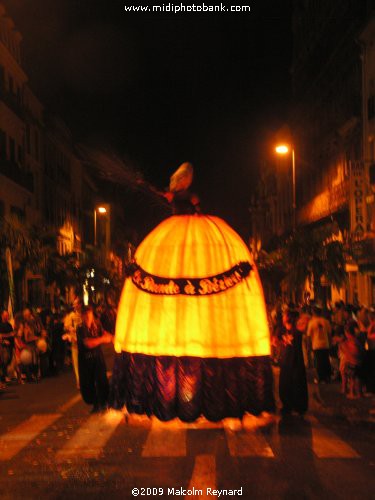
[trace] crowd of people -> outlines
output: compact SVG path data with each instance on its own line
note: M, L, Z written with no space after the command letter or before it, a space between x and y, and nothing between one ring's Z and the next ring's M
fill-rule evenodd
M112 343L115 328L116 316L116 305L112 295L108 294L104 300L96 306L83 306L82 301L77 296L70 309L57 312L45 309L34 311L29 307L17 312L11 321L7 310L1 311L0 332L0 390L4 390L8 384L16 382L21 384L38 382L41 377L56 375L72 365L77 387L81 391L83 399L97 411L105 407L108 397L108 383L103 355L99 346L103 343Z
M280 399L283 405L282 412L289 413L293 411L304 414L308 406L307 395L306 370L311 368L314 373L314 383L325 384L335 381L341 381L341 391L348 399L357 399L375 393L375 309L348 305L341 301L335 303L331 310L312 304L297 307L291 303L287 305L277 304L270 313L270 319L272 338L272 356L274 364L280 365L280 381L279 385Z
M270 312L272 355L273 363L280 367L279 391L284 413L296 412L302 415L308 410L307 369L313 370L315 383L324 384L340 380L342 393L349 399L360 398L375 392L375 308L355 307L338 301L330 311L313 304L297 307L290 303L286 305L277 304ZM70 309L54 313L49 310L34 311L28 306L16 315L11 323L7 310L2 310L0 325L0 390L5 390L7 383L17 382L21 384L38 382L42 376L57 375L68 366L72 366L77 386L85 402L93 406L93 411L99 411L107 405L109 389L104 358L100 346L113 341L117 312L114 297L110 293L98 306L84 306L77 296Z

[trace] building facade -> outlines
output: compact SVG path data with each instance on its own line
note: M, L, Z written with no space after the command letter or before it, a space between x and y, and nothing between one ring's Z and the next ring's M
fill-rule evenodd
M18 224L28 231L33 228L53 236L56 243L56 249L60 255L75 254L78 262L84 262L86 249L95 250L94 237L95 210L99 202L103 202L93 170L77 151L77 147L70 131L62 119L51 114L38 99L32 90L22 64L21 35L0 2L0 219L10 224ZM12 248L16 306L20 307L24 303L40 306L44 305L49 294L42 271L30 265L18 265ZM107 218L97 220L97 234L102 262L117 260L111 249L111 216L108 204ZM7 297L1 295L0 299L5 305ZM3 273L0 279L7 281Z
M359 213L359 192L365 193L368 188L363 150L363 127L365 120L363 113L363 89L362 50L359 38L364 27L373 14L371 2L332 1L328 2L307 0L295 3L293 23L294 42L293 70L292 74L294 95L292 126L298 161L297 192L299 196L298 211L298 224L303 225L331 225L340 229L346 249L348 283L340 292L334 289L328 290L327 297L333 301L338 299L370 305L375 299L369 287L368 278L360 267L356 242L364 237L367 231L367 221L359 225L354 222L366 217ZM363 171L362 177L359 181L357 173Z
M292 70L293 100L289 125L291 136L289 140L295 152L296 188L296 217L297 227L305 226L311 229L324 226L344 242L346 258L347 283L340 291L322 281L327 301L343 300L368 305L375 304L375 294L372 274L373 270L375 250L373 246L373 210L373 194L370 181L374 154L374 87L373 2L303 0L294 3L293 22L294 48ZM281 233L287 235L291 227L292 196L287 185L292 186L292 179L286 177L285 170L280 169L280 160L275 158L269 170L275 178L272 182L263 183L263 191L258 201L258 228L262 234L256 237L266 242L270 239L270 227L274 237ZM275 136L275 143L279 140L280 130ZM283 162L292 162L286 157ZM263 220L259 219L263 211Z
M362 279L362 287L371 304L375 304L375 15L373 15L362 31L359 38L361 44L362 52L361 58L362 64L362 95L363 137L363 165L364 175L363 208L366 224L364 233L356 245L354 249L357 253L357 260Z

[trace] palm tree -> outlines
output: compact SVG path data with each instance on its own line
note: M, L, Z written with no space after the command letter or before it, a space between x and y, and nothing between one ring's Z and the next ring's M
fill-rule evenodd
M283 254L283 260L286 272L285 282L290 292L295 292L297 295L302 290L307 280L314 290L314 295L316 300L323 300L323 291L321 283L323 276L328 283L339 289L346 281L345 260L343 243L338 238L333 236L331 228L325 227L312 229L306 228L299 228L291 237L287 242Z
M2 286L1 300L3 304L7 299L9 291L5 258L5 254L6 248L11 248L12 264L14 273L15 281L21 283L24 278L27 269L38 270L42 256L40 239L33 233L32 228L23 223L18 217L12 216L4 216L0 218L0 278Z

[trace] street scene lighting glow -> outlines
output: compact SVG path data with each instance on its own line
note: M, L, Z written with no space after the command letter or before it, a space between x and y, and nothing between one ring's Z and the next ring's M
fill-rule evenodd
M45 498L76 498L157 497L326 498L369 497L375 463L372 449L375 397L375 1L346 2L345 9L327 10L327 0L296 2L257 2L255 17L249 5L203 1L182 3L83 1L35 2L0 0L0 406L7 409L0 414L0 498Z
M278 145L277 147L276 145L275 151L279 154L287 154L289 151L289 147L286 145Z

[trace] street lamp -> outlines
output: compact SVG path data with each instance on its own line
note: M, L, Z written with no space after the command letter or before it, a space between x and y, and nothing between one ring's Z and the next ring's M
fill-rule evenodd
M292 193L293 199L292 203L293 215L293 233L296 229L296 180L295 157L295 152L294 147L289 146L285 144L281 144L276 146L275 150L277 154L282 155L288 154L291 149L292 157Z
M102 206L99 206L94 208L94 245L96 248L97 244L97 213L102 214L106 214L107 212L107 211L106 207Z

